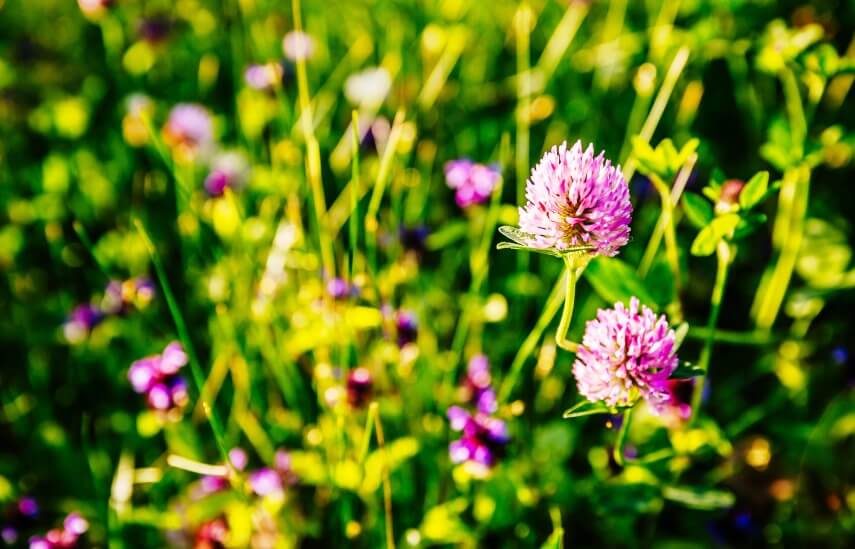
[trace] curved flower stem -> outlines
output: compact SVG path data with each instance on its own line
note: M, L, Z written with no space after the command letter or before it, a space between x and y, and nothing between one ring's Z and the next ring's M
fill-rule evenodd
M697 417L706 379L709 373L709 365L715 337L715 332L727 279L729 265L733 260L734 251L726 241L720 241L717 248L717 267L715 283L711 298L711 307L706 330L707 334L698 363L699 368L704 372L703 376L697 378L694 386L691 405L692 415L692 422Z
M542 308L541 313L533 328L520 346L509 369L509 373L504 379L499 389L497 399L500 403L504 403L511 395L522 373L526 360L531 356L544 333L556 315L561 304L561 283L557 281Z
M555 341L557 346L565 350L572 352L577 352L578 344L566 339L566 334L569 328L570 323L574 307L575 297L575 290L578 274L575 262L569 255L565 255L564 260L566 267L566 276L564 306L561 318L555 336Z
M635 406L629 408L623 413L622 422L613 451L613 456L615 461L619 466L623 467L625 463L623 453L623 448L629 429L632 418L632 414Z

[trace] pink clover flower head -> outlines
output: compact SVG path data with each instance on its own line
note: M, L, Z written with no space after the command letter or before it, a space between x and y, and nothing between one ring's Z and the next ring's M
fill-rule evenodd
M593 144L583 150L581 141L577 141L569 150L565 142L552 148L533 169L526 186L526 206L519 208L519 228L525 235L526 245L533 248L563 250L579 247L590 247L594 253L613 257L629 240L632 211L628 186L619 168L612 165L602 152L595 157Z
M628 308L617 302L613 308L599 310L596 318L587 322L583 340L578 350L573 369L579 392L591 402L602 401L609 406L625 406L633 404L638 395L647 400L656 411L660 404L669 400L668 379L678 366L675 332L670 328L664 315L658 316L649 308L640 304L638 298L632 297Z

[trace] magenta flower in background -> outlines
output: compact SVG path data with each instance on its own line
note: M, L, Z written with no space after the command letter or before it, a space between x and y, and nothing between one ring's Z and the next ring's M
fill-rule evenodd
M416 341L418 337L418 322L416 316L412 312L401 309L395 314L396 331L397 337L396 337L398 346L401 347Z
M84 545L79 544L80 538L89 530L89 522L78 513L72 511L64 520L62 528L55 528L50 530L43 536L35 536L30 538L29 543L29 549L73 549Z
M269 496L280 496L283 492L283 487L282 480L278 472L271 468L262 468L251 473L248 480L251 488L255 494L262 497Z
M154 355L140 359L132 363L128 372L128 376L134 391L140 394L145 394L149 404L153 409L161 411L170 411L183 409L189 401L188 387L185 380L177 373L188 363L188 357L179 342L170 342L160 355Z
M225 547L226 542L229 535L229 526L225 518L219 517L201 524L195 535L193 548L214 548Z
M233 191L237 191L244 187L249 177L250 166L247 160L241 153L230 151L218 154L212 161L210 171L205 180L204 187L207 194L211 197L221 197L227 188Z
M666 383L666 392L667 398L659 402L652 403L656 412L666 420L675 420L674 423L677 423L689 420L692 414L692 407L691 405L695 380L691 378L686 379L669 379Z
M284 494L285 488L294 484L297 482L297 478L291 467L291 456L287 451L280 449L275 452L273 467L264 467L251 472L248 479L252 491L257 495L263 497L267 496L280 497Z
M96 326L103 320L104 316L103 312L98 308L90 304L83 304L74 308L70 314L63 327L63 332L67 341L71 343L78 343L84 340L88 336L92 329Z
M173 23L169 18L164 15L155 15L155 16L143 18L138 22L137 31L140 38L151 44L158 44L163 42L168 38L173 27Z
M492 386L491 376L489 370L489 361L485 355L480 354L472 357L468 364L463 388L468 402L476 407L479 412L487 414L494 413L497 408L497 404L495 392Z
M282 64L275 62L249 65L244 72L244 79L247 85L251 88L260 91L271 91L282 82L284 71Z
M602 401L609 406L632 405L639 396L650 402L654 409L669 398L667 383L669 377L678 366L675 335L664 316L656 316L652 310L640 304L638 299L633 297L628 308L617 302L613 308L599 310L596 319L587 322L583 340L578 350L573 369L579 392L592 402Z
M370 371L364 367L359 367L350 371L347 376L346 387L348 401L351 406L356 407L362 407L366 405L371 397L373 385L373 377Z
M628 242L632 212L628 187L619 167L614 167L601 153L595 157L592 144L585 151L578 140L570 150L565 143L551 149L533 169L526 187L527 204L519 209L519 228L524 233L521 243L533 248L562 250L589 245L596 254L613 256Z
M357 297L359 294L359 288L355 284L351 284L343 278L335 277L327 280L326 290L327 294L335 300L344 300L351 297Z
M459 159L445 163L445 175L448 186L455 190L455 201L459 207L466 208L474 204L481 204L487 201L499 183L501 176L498 167L475 163L467 159Z
M209 150L213 144L214 138L212 117L206 108L198 104L192 103L182 103L174 106L163 129L164 138L168 145L182 149L191 155Z
M122 281L111 280L106 287L101 303L101 309L105 314L116 315L124 314L134 308L144 308L151 302L155 294L155 287L151 279L143 276Z
M450 443L449 448L450 459L454 464L466 463L473 466L475 471L485 473L497 463L510 439L506 423L502 420L480 412L473 414L458 406L451 406L447 413L452 430L462 433L461 438Z

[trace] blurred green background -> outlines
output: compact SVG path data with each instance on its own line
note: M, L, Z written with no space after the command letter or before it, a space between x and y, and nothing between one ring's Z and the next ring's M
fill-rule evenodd
M651 0L494 2L375 0L276 2L263 0L93 1L0 0L0 375L0 528L15 530L3 540L13 547L60 524L74 510L90 522L79 547L244 546L542 546L848 546L855 530L853 468L855 358L852 167L855 4L843 1ZM661 209L632 136L651 144L700 140L687 191L769 170L773 183L807 173L809 193L803 215L787 220L786 183L759 207L767 221L739 243L722 308L703 410L692 425L642 415L628 435L639 460L622 468L610 458L617 418L598 415L565 421L560 414L579 400L571 373L572 356L552 346L553 315L542 318L562 265L550 257L495 250L497 223L514 225L526 178L543 151L564 140L592 142L627 173L635 209L631 241L614 263L602 263L580 283L571 338L577 341L595 311L642 288L663 313L678 299L690 330L679 356L694 363L701 351L716 261L688 253L698 230L677 211L682 287L678 293L662 252L644 278L635 274ZM497 414L508 422L512 440L488 479L475 478L448 459L447 407L458 402L464 363L480 352L488 356L496 386L509 391ZM154 413L128 383L128 366L177 339L195 348L202 384L191 383L190 404L175 418ZM199 475L168 461L178 455L200 464L222 464L221 449L246 448L252 469L273 465L275 449L289 449L296 481L281 498L256 497L237 473L229 488L198 497ZM462 157L498 166L504 179L493 201L460 209L443 177L443 164ZM151 279L156 293L104 318L80 337L69 337L69 314L80 304L102 305L109 280ZM212 116L211 150L182 146L167 128L172 107L197 103ZM763 275L781 262L793 261L780 308L766 322L752 309ZM225 151L243 158L242 182L220 198L204 186ZM374 409L341 402L348 372L359 365L372 372ZM308 56L283 49L283 37L301 27L312 42ZM331 301L326 287L334 275L359 288L359 296ZM204 540L200 529L223 516L229 533L218 542ZM418 326L415 342L401 342L401 314L413 314ZM361 133L355 173L352 120L356 111ZM21 512L19 502L29 496L39 502L36 517ZM214 409L206 416L199 390ZM349 189L362 191L354 209Z

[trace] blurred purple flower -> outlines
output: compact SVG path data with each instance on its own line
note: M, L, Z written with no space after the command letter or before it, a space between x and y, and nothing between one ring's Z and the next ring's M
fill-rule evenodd
M476 163L466 159L459 159L445 163L445 174L447 185L455 191L455 201L459 207L466 208L472 205L485 203L492 194L501 179L501 175L497 166L488 166Z
M169 36L173 24L171 20L164 15L157 15L155 16L147 17L140 20L137 27L137 32L140 38L151 44L157 44L166 40Z
M400 348L410 343L414 343L417 339L418 335L418 323L415 315L409 311L399 310L396 314L395 320L396 324L397 343Z
M668 400L667 380L678 364L675 348L675 335L664 316L657 317L651 309L640 304L638 299L633 296L628 309L621 303L616 303L612 309L599 309L596 319L587 322L582 344L579 348L573 370L580 393L592 402L603 401L609 406L632 405L639 395L655 407Z
M105 314L114 315L124 314L133 308L144 308L150 303L155 294L155 287L152 281L146 277L136 277L124 281L112 280L107 284L101 303L101 309Z
M281 495L283 492L283 487L282 480L278 472L271 468L261 468L251 473L249 477L249 483L251 488L256 495L264 497L266 496Z
M244 156L237 152L230 151L222 153L216 156L212 162L210 171L205 180L204 185L205 190L210 197L218 197L222 196L227 188L236 191L242 189L248 180L250 168L248 162Z
M89 523L78 513L72 511L64 520L63 527L51 529L43 536L34 536L29 539L29 549L73 549L79 547L78 543L80 539L89 529Z
M146 395L147 402L153 409L162 411L181 410L188 404L189 398L187 383L178 373L188 362L188 357L180 343L173 341L166 346L163 352L159 355L148 356L133 362L128 370L128 377L135 392Z
M212 147L214 139L213 120L207 109L199 104L191 103L181 103L174 106L170 112L168 119L163 129L164 139L168 145L192 156L207 151Z
M663 401L654 403L654 407L657 413L663 416L674 419L678 422L686 421L691 418L692 412L691 404L695 379L670 379L666 381L665 390L667 397Z
M533 169L526 186L527 204L519 209L519 224L521 231L528 234L528 245L535 248L553 248L559 250L580 246L592 246L595 253L612 257L628 242L632 212L628 187L619 167L612 166L602 153L595 157L592 144L585 151L578 140L568 151L566 142L552 148Z
M90 304L84 304L74 308L70 314L63 327L64 337L71 343L77 343L85 339L94 327L98 325L103 320L104 316L103 312L98 308Z
M366 405L371 397L373 385L373 377L368 369L364 367L359 367L350 371L347 377L346 386L347 396L349 404L354 407L362 407Z
M244 72L244 79L247 85L251 88L260 91L270 91L277 87L282 81L284 74L284 68L282 63L274 62L249 65Z
M494 413L497 409L497 404L495 392L492 386L492 382L489 370L489 361L485 355L480 354L472 357L468 364L464 384L468 402L476 407L479 412L486 414Z
M335 277L328 280L326 287L327 294L335 300L343 300L352 297L356 297L359 295L359 291L358 287L349 283L342 278Z
M418 225L413 227L400 226L399 231L399 239L403 248L408 251L412 251L421 256L426 250L426 240L430 230L425 225Z
M452 430L461 432L461 438L450 443L449 448L449 455L453 463L459 463L470 462L488 469L494 466L503 453L506 445L510 439L506 423L502 420L480 412L473 415L459 406L451 406L447 413Z

